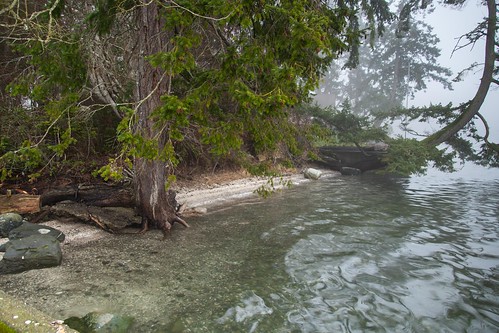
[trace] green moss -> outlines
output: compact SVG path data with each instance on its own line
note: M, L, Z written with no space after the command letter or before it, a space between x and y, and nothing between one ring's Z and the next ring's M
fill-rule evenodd
M17 331L13 329L6 324L4 322L0 321L0 333L17 333Z

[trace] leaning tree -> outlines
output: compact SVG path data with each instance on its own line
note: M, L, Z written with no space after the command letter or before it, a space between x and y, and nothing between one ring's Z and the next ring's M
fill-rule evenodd
M471 161L480 165L495 167L499 167L499 144L489 141L490 129L487 120L480 112L483 103L492 85L499 83L497 79L498 40L496 32L498 27L497 20L497 6L494 0L482 2L487 8L488 16L471 31L460 37L454 52L469 46L475 46L478 41L485 39L484 63L474 64L457 75L457 80L461 79L466 72L482 69L482 75L479 86L474 97L470 100L459 105L431 105L426 107L403 109L401 103L406 91L395 99L396 103L391 106L385 104L378 116L384 119L403 120L405 125L413 121L419 121L425 123L431 122L439 124L441 128L433 134L425 135L411 131L418 138L383 138L389 145L388 154L386 158L387 171L404 174L425 173L429 163L444 171L453 171L456 157L464 161ZM427 10L427 6L435 6L431 1L423 2L413 0L405 2L396 23L398 35L403 38L409 36L419 22L412 17L415 12ZM363 124L359 131L368 134L373 131L372 125L358 120L363 118L340 110L339 115L348 124L357 120L357 124ZM445 70L436 66L432 57L425 67L430 71L418 73L439 80L438 74L445 74ZM358 68L367 67L367 74L361 77L361 83L373 84L376 89L383 86L370 80L369 71L376 72L377 65L367 66L367 62ZM386 74L410 74L409 68L400 72L396 55L394 65ZM395 95L401 90L397 83L383 91L385 96ZM337 120L338 113L322 113L322 118L331 123L331 119ZM445 1L442 5L461 6L464 1L460 0ZM372 54L382 54L387 49L374 50ZM371 89L364 87L360 89L360 96ZM346 128L347 135L352 132L351 126ZM419 43L419 47L423 48L432 46ZM410 54L410 50L406 49L405 57ZM437 55L434 50L427 54ZM428 35L429 41L436 37ZM424 81L418 87L423 88ZM397 54L393 51L386 54ZM398 103L399 107L393 108ZM402 43L395 40L397 44Z
M497 36L498 23L497 18L498 5L492 0L482 2L487 8L488 15L471 31L460 37L454 51L470 46L474 46L479 40L485 39L484 50L484 62L480 64L474 64L464 71L477 70L477 66L482 66L482 74L478 88L472 99L454 107L451 103L447 105L432 105L428 107L416 108L411 108L394 116L395 119L403 115L409 121L417 120L422 122L435 121L441 125L441 129L421 140L394 140L391 145L395 148L388 161L389 165L389 170L396 171L401 165L406 173L424 172L429 161L433 161L434 165L444 170L453 170L453 161L456 156L463 160L467 160L484 166L499 167L499 145L489 140L489 124L480 111L492 84L498 84L497 75L498 48L499 42ZM405 17L409 21L410 14L418 2L410 2L405 9ZM464 1L459 0L445 2L452 5L461 5ZM443 144L452 148L449 152L441 146ZM485 130L479 128L480 123ZM412 161L409 167L407 161Z

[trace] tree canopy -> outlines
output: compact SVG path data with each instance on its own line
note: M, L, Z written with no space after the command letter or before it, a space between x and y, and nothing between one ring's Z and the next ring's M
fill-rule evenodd
M235 1L205 0L201 1L75 0L3 0L0 7L0 48L2 52L2 77L6 78L1 101L0 180L29 175L34 179L47 170L55 174L68 161L84 161L91 155L101 155L108 160L104 167L101 160L90 166L106 179L137 172L137 161L157 161L164 182L173 181L178 165L214 167L228 162L247 165L277 154L289 162L304 155L310 138L315 132L311 122L300 122L297 105L309 99L309 91L316 89L320 80L341 55L348 55L348 67L368 68L381 78L386 75L359 52L363 45L374 44L372 53L378 58L390 55L399 63L399 73L406 73L403 62L417 51L404 46L404 40L393 35L413 36L430 57L421 68L412 64L414 89L424 86L423 76L439 79L447 71L430 63L438 51L429 47L436 39L422 22L410 23L412 10L427 6L427 2L411 1L404 3L399 13L391 13L388 2L381 0L359 1L269 1ZM465 37L471 43L478 38L487 38L484 77L476 97L464 105L407 110L405 117L423 120L433 116L446 127L423 141L407 142L421 151L433 151L420 159L424 165L429 160L451 160L435 147L444 142L451 144L462 156L487 165L497 165L497 147L475 128L474 121L482 119L478 111L491 82L495 83L496 7L494 1L488 1L489 17ZM394 89L380 90L398 103L407 92L401 84ZM466 133L483 144L477 152L461 133ZM375 36L384 33L386 43L375 42ZM403 74L395 80L400 83L405 79ZM371 84L382 86L386 79ZM364 81L373 82L367 74Z

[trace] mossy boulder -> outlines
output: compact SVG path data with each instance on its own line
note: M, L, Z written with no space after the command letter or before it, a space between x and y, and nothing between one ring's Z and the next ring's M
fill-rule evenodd
M20 239L25 238L30 236L43 235L51 236L61 242L65 241L65 236L63 232L54 228L48 226L26 222L24 222L14 229L10 231L8 236L9 240Z

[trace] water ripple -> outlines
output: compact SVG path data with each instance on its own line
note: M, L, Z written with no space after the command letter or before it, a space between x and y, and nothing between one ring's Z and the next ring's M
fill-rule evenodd
M435 184L424 187L417 183L404 183L405 191L373 193L373 188L363 188L367 193L354 190L355 196L344 196L339 200L327 200L332 218L330 230L302 230L302 236L288 252L285 258L286 271L296 284L306 286L307 293L301 292L297 297L295 309L288 311L288 321L298 326L302 332L399 332L403 331L420 332L446 331L451 332L464 330L486 332L495 332L499 327L499 308L496 295L499 288L497 276L490 273L499 268L498 214L499 188L487 184L467 183ZM339 183L337 189L342 190L345 184ZM302 214L301 219L315 219ZM391 200L391 205L378 204ZM490 285L487 292L483 284ZM355 182L349 185L356 188Z

